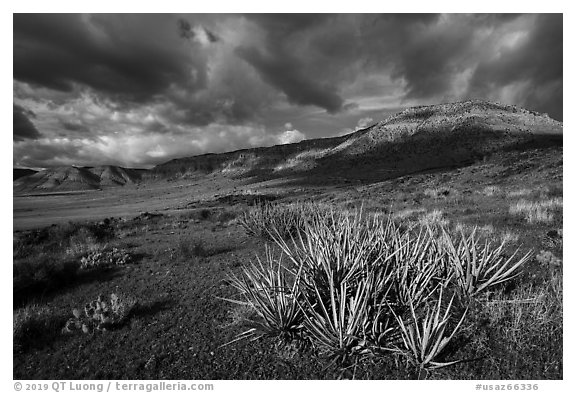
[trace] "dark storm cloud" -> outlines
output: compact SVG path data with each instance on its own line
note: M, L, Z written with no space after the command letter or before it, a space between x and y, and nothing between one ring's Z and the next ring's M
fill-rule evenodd
M206 66L203 58L191 58L187 49L176 40L166 45L167 34L161 35L157 29L162 23L169 23L173 28L172 35L177 38L176 27L169 16L141 16L137 17L117 15L109 16L96 15L87 19L75 14L14 14L14 79L62 91L71 91L75 84L87 85L99 91L118 95L135 100L147 100L163 92L175 83L190 89L197 89L206 86ZM192 67L195 77L190 77Z
M185 19L178 19L178 29L179 33L182 38L193 39L197 38L198 31L194 31L193 27L191 23ZM216 34L201 25L199 28L201 32L205 34L206 37L209 42L215 43L221 40Z
M436 23L439 15L424 15L408 19L402 16L387 26L401 23L404 34L398 35L397 52L394 53L395 58L391 59L393 66L393 76L406 79L406 96L412 98L428 98L447 90L450 86L453 77L456 72L460 71L458 62L453 61L468 48L473 34L472 30L463 29L458 24L442 29L431 29L430 25Z
M377 121L407 106L477 98L519 105L562 119L562 15L477 14L379 14L127 15L14 15L14 20L14 103L14 147L15 160L36 165L53 165L71 162L111 161L131 165L145 165L188 154L227 150L277 141L276 136L288 122L308 137L333 136L356 127L360 119L371 118Z
M545 14L537 16L525 40L518 45L507 49L498 57L492 60L481 63L476 70L471 82L471 93L481 94L496 87L506 86L518 82L528 83L525 100L521 103L532 109L548 112L553 117L562 119L563 38L563 16L559 14Z
M41 136L39 132L35 126L29 118L35 116L34 113L18 105L14 104L13 107L13 141L22 141L26 139L37 139Z
M237 54L244 59L258 70L263 79L273 86L284 92L291 103L302 105L315 105L325 109L331 113L337 112L342 108L343 100L335 91L333 87L317 83L311 78L304 74L302 67L299 61L291 56L276 50L272 56L268 56L261 53L258 49L251 47L241 47L237 49Z
M307 59L300 59L295 56L290 45L309 29L321 27L323 22L330 19L333 15L323 14L261 14L246 16L254 21L266 32L266 53L255 47L242 46L236 49L236 53L254 67L259 73L264 81L285 93L290 102L299 105L315 105L325 109L330 113L335 113L341 110L345 100L338 95L336 86L322 81L321 74L311 76L306 66Z
M80 132L85 133L89 132L89 127L83 124L69 121L62 121L61 123L63 128L66 130L76 132Z

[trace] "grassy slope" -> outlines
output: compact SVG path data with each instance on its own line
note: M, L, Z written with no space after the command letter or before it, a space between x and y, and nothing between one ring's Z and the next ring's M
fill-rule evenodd
M244 329L234 322L239 312L238 308L218 298L233 296L233 290L224 282L228 271L236 272L263 250L262 240L248 238L237 225L220 225L214 215L180 216L181 211L171 211L169 215L150 221L131 220L120 222L110 243L140 256L137 263L86 277L76 283L35 296L29 303L38 303L50 308L53 320L61 321L71 316L71 309L118 288L137 297L142 305L126 325L117 330L93 335L55 336L48 340L40 340L30 349L14 352L14 378L69 379L83 378L170 379L335 378L335 373L323 370L323 364L307 354L291 358L279 355L272 342L238 343L219 348ZM548 250L562 257L562 239L551 232L562 228L562 212L557 210L552 222L531 224L522 217L510 214L509 209L518 199L541 200L562 195L562 148L552 148L525 153L518 152L505 156L494 156L487 161L452 171L413 175L390 181L353 187L306 189L300 191L297 198L309 197L347 207L362 205L366 209L387 214L404 214L404 220L417 220L434 210L440 210L450 224L480 225L493 237L509 232L518 236L515 243L539 250ZM562 378L562 352L558 342L545 343L529 352L504 346L493 325L485 337L480 337L455 354L461 357L484 357L434 374L435 378L523 379ZM357 371L358 378L410 378L408 371L384 363ZM543 267L535 260L529 263L526 273L516 281L519 287L529 282L542 285L554 268ZM179 195L165 203L175 208L185 207L190 200ZM234 192L233 184L219 190L202 188L207 198L218 193ZM202 241L207 255L201 258L189 245ZM193 206L211 205L213 210L225 207L216 203L199 200ZM296 190L276 184L272 191L289 194ZM443 187L449 191L446 195L435 191ZM509 195L514 191L521 191L522 196ZM233 206L234 211L244 206Z

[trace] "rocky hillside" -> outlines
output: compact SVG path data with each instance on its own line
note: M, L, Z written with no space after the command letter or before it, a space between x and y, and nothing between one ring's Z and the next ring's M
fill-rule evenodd
M463 102L409 108L367 128L342 137L309 140L294 144L243 150L221 154L210 154L173 160L153 168L151 175L164 178L175 178L206 173L219 173L226 176L248 176L271 177L301 175L314 181L331 178L359 180L370 179L383 179L418 171L466 164L500 151L523 149L541 145L562 145L562 123L541 114L510 105L503 105L482 101L467 101Z
M58 167L46 169L18 179L13 184L15 193L79 191L100 189L111 186L116 186L135 183L140 181L142 177L140 170L130 169L114 166L101 166L97 167Z
M341 137L306 140L298 143L242 150L219 154L208 154L171 160L148 171L109 166L80 168L72 167L48 169L14 181L14 192L45 192L82 190L125 185L141 181L169 180L210 174L220 176L250 178L261 180L277 177L290 177L309 182L383 180L415 172L466 165L496 153L550 146L562 147L563 124L547 116L514 106L481 101L461 102L409 108L367 128Z

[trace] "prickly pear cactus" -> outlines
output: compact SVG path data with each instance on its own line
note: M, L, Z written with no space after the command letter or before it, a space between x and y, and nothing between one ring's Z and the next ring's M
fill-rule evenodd
M138 302L134 298L127 296L121 296L113 292L108 300L103 295L99 295L97 299L89 303L84 306L84 314L77 308L72 310L73 317L68 320L63 330L64 333L72 333L78 331L88 334L97 331L106 331L121 324L128 317L130 312Z

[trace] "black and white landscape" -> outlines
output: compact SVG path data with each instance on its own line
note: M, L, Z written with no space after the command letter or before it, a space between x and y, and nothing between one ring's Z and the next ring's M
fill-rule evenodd
M14 379L462 379L563 380L563 55L562 14L248 14L146 15L14 14L13 137L13 368Z

